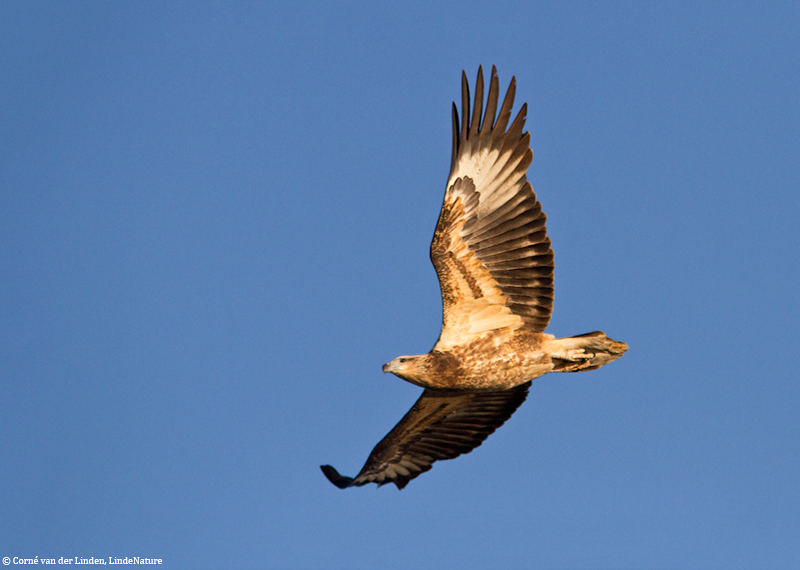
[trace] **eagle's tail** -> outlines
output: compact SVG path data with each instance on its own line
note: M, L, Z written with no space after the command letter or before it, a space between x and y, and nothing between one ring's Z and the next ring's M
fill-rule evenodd
M597 331L577 336L552 340L555 350L551 355L553 366L552 372L573 372L597 369L604 365L617 359L623 355L628 348L627 344L615 341L607 337L603 332Z

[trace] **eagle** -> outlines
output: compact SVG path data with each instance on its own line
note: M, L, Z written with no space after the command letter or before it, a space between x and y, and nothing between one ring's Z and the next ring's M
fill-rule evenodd
M442 333L428 354L398 357L383 366L383 370L425 389L419 399L395 427L376 445L357 477L342 476L330 465L320 466L326 477L338 488L393 483L401 490L419 474L430 470L434 461L451 459L475 449L516 411L526 398L533 379L550 372L573 372L593 370L619 358L628 348L625 343L614 341L599 331L560 339L544 332L551 318L554 295L554 256L546 230L546 217L525 173L533 160L529 132L523 132L528 103L524 104L509 126L517 86L513 76L498 113L499 79L493 65L486 104L483 110L484 82L482 67L478 70L473 108L470 119L470 94L466 73L462 72L462 121L454 102L452 113L453 131L451 164L443 204L430 248L430 257L439 279L443 305Z

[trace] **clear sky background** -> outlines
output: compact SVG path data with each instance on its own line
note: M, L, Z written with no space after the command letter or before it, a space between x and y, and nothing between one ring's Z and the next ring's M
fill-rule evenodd
M2 2L0 14L0 557L156 556L169 568L800 568L800 92L800 3L521 3L213 3ZM600 329L631 346L624 358L596 372L540 377L515 416L472 454L442 462L400 491L393 486L338 490L318 470L326 462L353 476L376 444L413 404L421 390L381 371L381 364L399 355L428 352L440 333L441 299L428 251L450 164L451 101L459 98L462 68L473 82L479 65L497 64L502 92L517 75L517 109L526 100L534 159L528 175L546 212L556 260L556 300L549 332L562 337Z

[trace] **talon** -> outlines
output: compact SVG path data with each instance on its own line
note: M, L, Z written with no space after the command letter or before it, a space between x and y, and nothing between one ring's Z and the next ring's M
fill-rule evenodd
M572 349L564 352L554 353L552 357L560 359L574 362L582 360L589 360L593 358L595 354L586 354L585 349Z

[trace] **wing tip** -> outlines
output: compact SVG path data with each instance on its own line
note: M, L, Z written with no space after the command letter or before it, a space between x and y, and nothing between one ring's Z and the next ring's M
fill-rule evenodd
M406 486L410 480L414 478L415 477L398 477L390 482L394 483L398 490L402 491Z
M330 465L322 465L320 467L323 473L330 482L340 489L345 489L353 485L354 478L340 475L336 469Z

